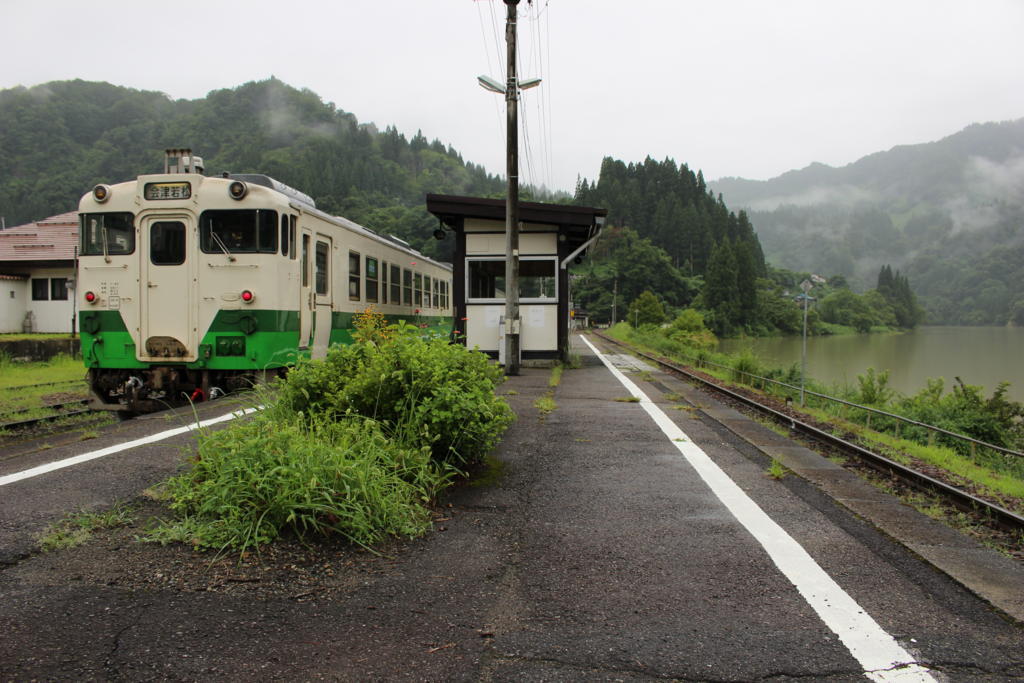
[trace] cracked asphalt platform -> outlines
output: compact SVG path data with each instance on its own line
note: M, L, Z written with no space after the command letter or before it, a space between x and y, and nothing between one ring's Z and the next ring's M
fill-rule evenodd
M164 478L175 466L166 444L156 457L118 456L117 470L140 469L115 486L111 462L96 461L0 489L0 542L14 558L0 573L0 680L320 680L653 680L749 681L762 680L865 680L863 668L637 404L621 401L629 393L586 347L577 347L584 367L564 372L553 396L558 408L544 417L532 404L549 390L550 370L527 368L500 387L519 415L494 454L503 464L503 477L492 486L458 486L448 497L452 517L428 537L402 545L384 571L361 575L344 593L329 600L250 599L243 596L46 582L42 574L16 571L40 559L9 550L26 542L12 521L29 514L33 528L61 507L46 491L56 489L75 499L112 500ZM811 482L793 475L777 481L767 476L766 446L793 449L793 444L742 418L677 379L652 371L649 382L633 377L649 396L883 628L939 680L1018 680L1024 677L1024 630L1015 622L836 501ZM831 468L794 449L787 454L823 478ZM34 499L45 500L45 513L23 511ZM864 508L889 502L873 493ZM936 556L942 540L926 547Z

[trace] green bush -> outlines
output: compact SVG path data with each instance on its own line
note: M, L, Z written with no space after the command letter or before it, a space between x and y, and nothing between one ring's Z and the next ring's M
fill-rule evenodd
M387 438L375 422L359 417L337 422L322 419L306 420L295 416L288 422L270 410L224 430L202 433L191 469L166 483L171 508L180 515L178 522L168 523L152 532L152 539L184 541L201 548L246 550L274 540L284 529L292 529L298 536L339 534L365 547L389 535L414 537L429 528L430 516L425 504L446 484L449 474L430 461L430 452Z
M438 338L424 339L416 328L400 325L392 328L394 333L375 342L332 347L324 361L303 363L292 371L282 389L279 401L282 409L306 415L323 415L333 420L358 414L374 419L390 432L412 428L416 445L429 447L435 459L459 465L479 461L495 445L514 417L505 400L495 395L494 389L504 379L501 368L491 363L485 355Z

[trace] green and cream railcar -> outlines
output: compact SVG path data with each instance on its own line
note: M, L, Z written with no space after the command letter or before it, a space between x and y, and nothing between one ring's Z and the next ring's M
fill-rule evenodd
M405 319L433 333L451 333L451 267L422 256L403 242L317 210L310 197L262 175L203 176L200 160L185 150L169 150L164 173L110 186L98 185L80 201L80 250L76 291L83 356L96 407L143 413L190 399L199 401L278 374L301 357L322 358L330 345L351 342L354 314L371 307L391 320Z

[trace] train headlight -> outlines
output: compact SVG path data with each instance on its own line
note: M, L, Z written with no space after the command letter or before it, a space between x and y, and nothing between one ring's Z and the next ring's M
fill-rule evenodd
M98 184L93 188L92 192L95 202L102 203L108 200L110 195L110 190L109 186L102 184Z
M255 297L253 293L249 290L242 291L240 296L242 301L246 303L252 303Z
M88 291L84 294L84 298L87 303L92 304L97 303L98 299L97 295L93 291Z
M236 200L240 200L246 196L248 189L246 183L236 180L229 184L228 189L229 195Z

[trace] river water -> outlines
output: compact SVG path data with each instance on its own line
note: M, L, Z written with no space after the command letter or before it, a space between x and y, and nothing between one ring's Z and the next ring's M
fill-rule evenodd
M924 326L907 333L821 337L807 337L807 375L825 384L844 383L856 385L857 377L871 367L890 370L889 386L905 394L913 394L925 386L928 378L944 377L947 392L959 376L966 384L982 385L988 398L1001 380L1011 382L1008 397L1024 402L1024 328ZM801 337L793 337L721 340L719 349L731 353L749 347L766 365L787 367L801 362Z

